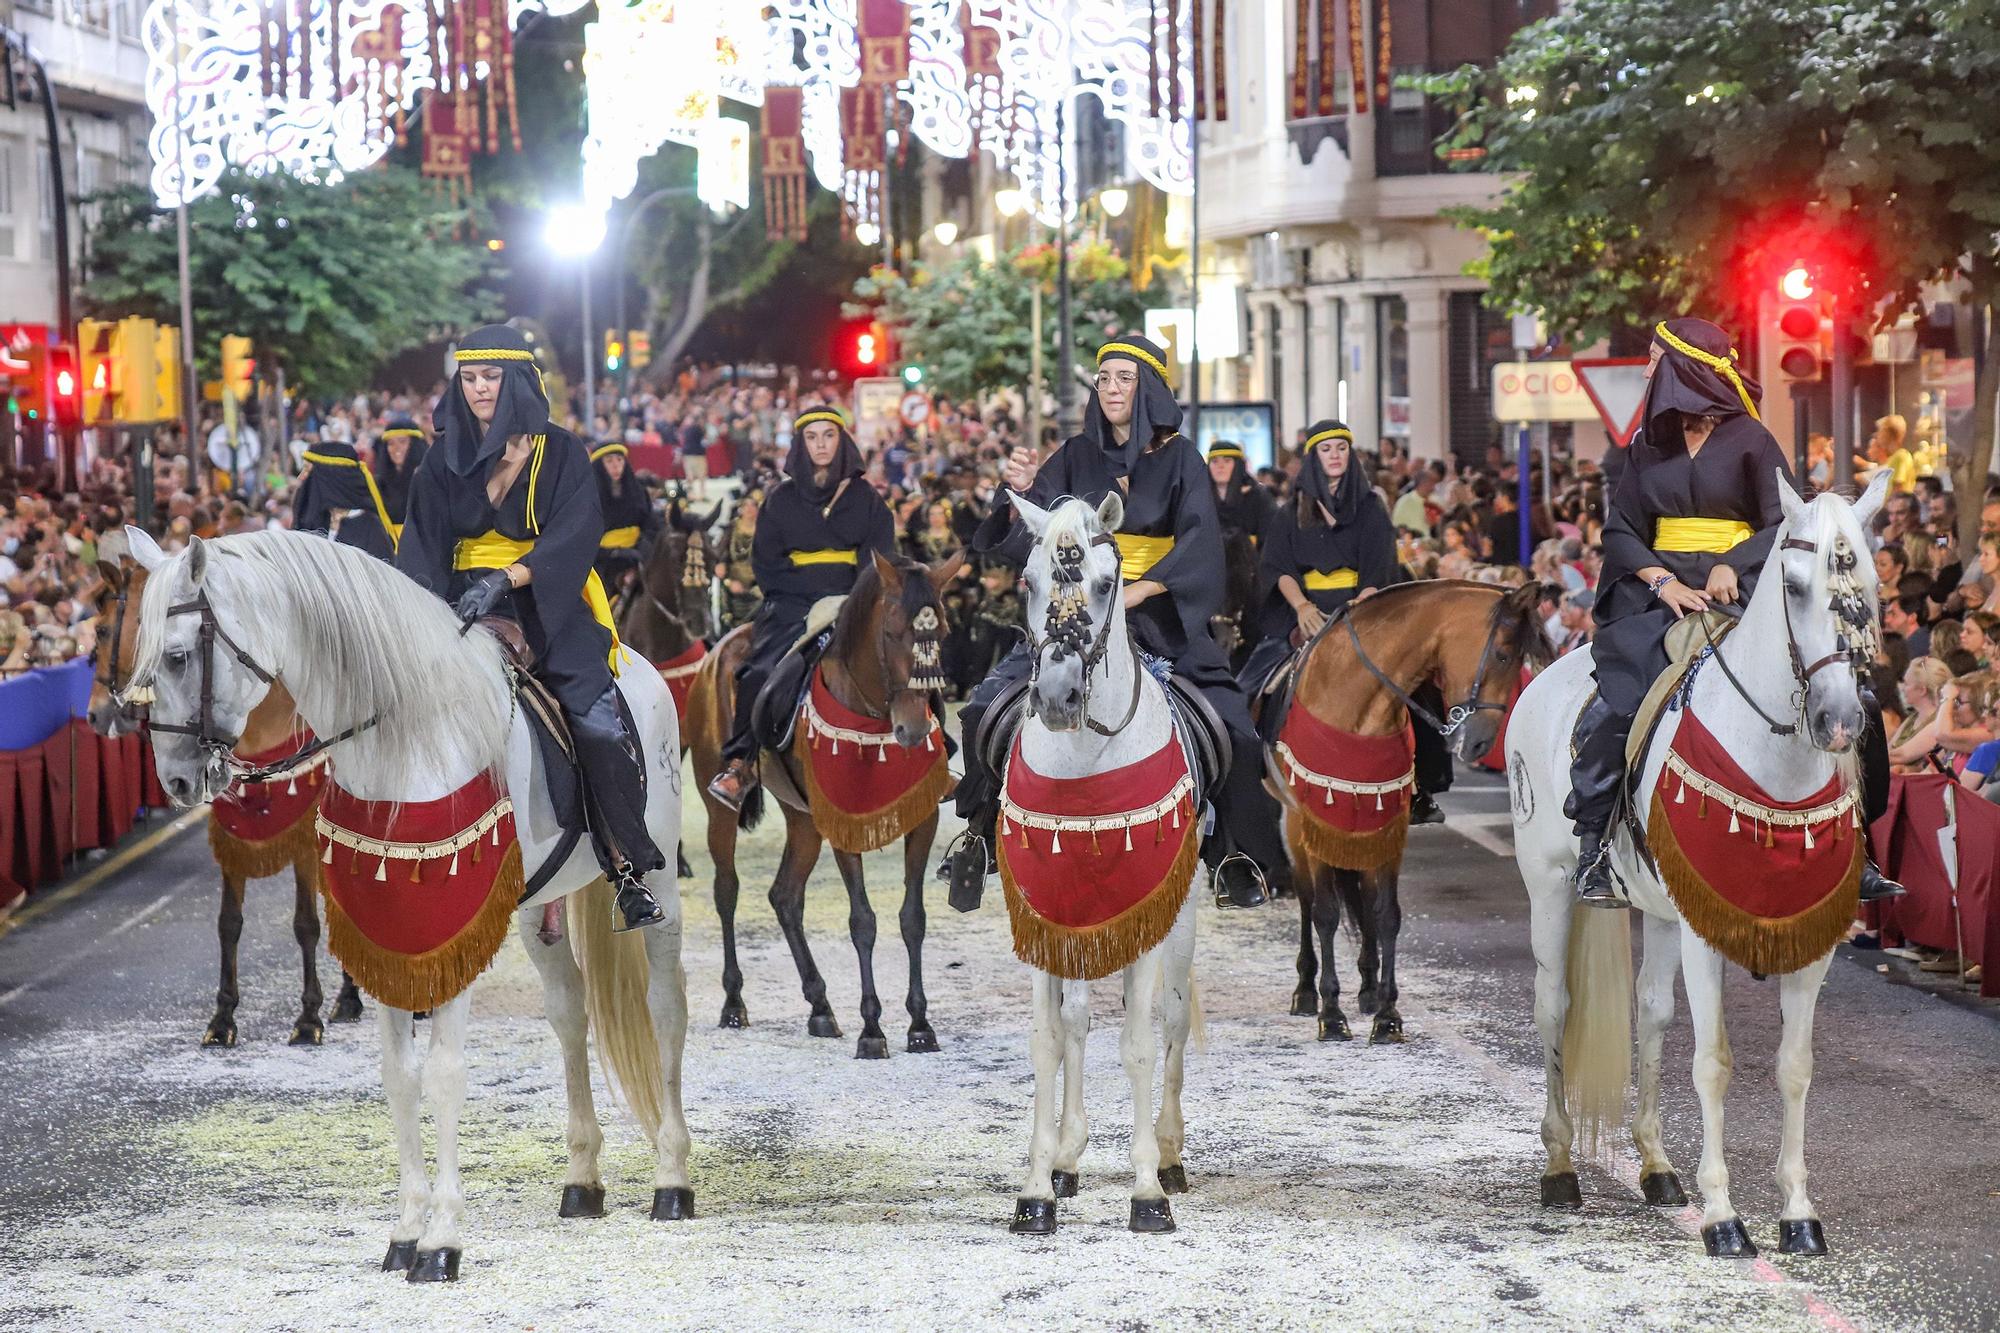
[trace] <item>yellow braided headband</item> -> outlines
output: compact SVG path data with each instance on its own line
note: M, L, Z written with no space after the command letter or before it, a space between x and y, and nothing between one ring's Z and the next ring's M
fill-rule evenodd
M1734 348L1730 357L1719 356L1692 346L1671 333L1664 321L1656 326L1656 336L1667 346L1720 372L1736 390L1752 420L1761 420L1756 406L1749 395L1733 362Z
M360 466L357 459L320 454L312 451L307 451L302 454L303 461L318 465L341 466Z
M1129 356L1154 369L1167 383L1170 390L1172 389L1172 377L1164 363L1146 349L1128 343L1114 342L1102 346L1097 355L1097 361L1100 366L1107 357L1116 354Z
M420 429L413 427L391 428L380 432L378 439L385 439L405 437L414 438L422 438L423 433Z
M1305 446L1310 449L1325 441L1335 439L1343 439L1352 444L1354 440L1352 430L1342 427L1323 431L1309 437Z
M455 354L456 363L462 365L470 363L501 361L533 361L534 355L531 351L515 349L460 349Z
M845 432L849 429L847 421L840 413L830 410L817 410L804 413L795 419L794 430L802 430L806 425L817 422L830 422Z
M1210 449L1207 456L1210 460L1219 459L1246 459L1246 455L1243 450L1234 446L1217 446Z
M621 442L613 442L602 445L591 451L589 457L594 462L614 453L629 456L628 446Z

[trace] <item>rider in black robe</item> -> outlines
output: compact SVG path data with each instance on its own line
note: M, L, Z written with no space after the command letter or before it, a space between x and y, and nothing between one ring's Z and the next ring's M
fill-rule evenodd
M1151 584L1150 595L1127 611L1127 625L1144 651L1167 660L1214 707L1228 731L1234 759L1226 785L1211 794L1219 825L1203 852L1216 873L1218 903L1251 907L1265 901L1264 885L1288 883L1289 873L1275 803L1262 785L1262 753L1246 703L1208 626L1221 603L1222 542L1213 484L1196 446L1178 431L1181 414L1165 372L1164 352L1142 338L1127 336L1099 350L1100 375L1137 373L1129 431L1122 439L1105 414L1100 392L1092 394L1083 429L1042 462L1025 497L1044 508L1072 496L1096 505L1116 485L1124 490L1124 517L1118 535L1127 588ZM1025 644L1018 646L975 689L961 714L965 775L958 786L957 809L968 820L968 833L947 859L955 903L972 900L989 868L1000 781L971 744L986 711L999 691L1029 675L1033 657ZM1010 504L999 501L972 541L974 551L1018 566L1026 561L1033 538Z
M415 476L428 450L425 434L413 418L399 413L390 416L375 441L371 469L386 512L393 540L399 542L402 527L406 521L410 490ZM398 465L391 451L396 448L404 449L402 462Z
M439 401L434 422L441 444L427 455L413 480L397 565L407 576L451 602L466 623L493 615L517 622L534 656L536 673L555 692L569 720L590 800L593 843L627 928L659 923L665 916L639 876L667 865L645 822L646 772L636 736L612 678L614 639L604 592L591 566L604 527L588 455L580 439L552 424L539 370L523 334L509 326L487 326L464 338L456 352L458 375ZM489 498L489 482L512 467L514 474L497 506ZM472 404L492 404L484 418Z
M1244 450L1234 443L1218 442L1210 448L1207 457L1212 482L1216 488L1218 516L1224 534L1241 533L1255 543L1261 542L1278 506L1268 491L1250 475ZM1215 479L1219 463L1230 464L1221 480Z
M591 450L605 530L593 565L608 594L616 598L626 577L642 566L663 527L661 516L629 464L629 450L625 444L613 442Z
M356 547L383 561L393 560L395 549L389 518L373 476L350 443L329 441L316 444L303 455L310 467L294 498L294 528L306 532L337 532L334 540Z
M1238 677L1246 693L1254 696L1282 663L1317 631L1319 626L1363 594L1406 581L1398 560L1395 532L1386 508L1366 478L1366 468L1353 449L1353 434L1345 424L1327 418L1309 428L1305 455L1300 464L1295 502L1279 511L1265 530L1261 551L1256 644ZM1437 729L1413 714L1417 787L1411 810L1412 823L1436 823L1444 819L1433 793L1449 788L1452 774L1449 752ZM1425 682L1412 695L1435 715L1442 715L1444 702L1435 685ZM1329 464L1345 458L1338 482L1328 476Z
M1603 537L1605 555L1594 612L1598 628L1591 648L1597 690L1584 710L1565 810L1580 840L1578 900L1594 906L1626 907L1609 864L1607 828L1625 772L1626 739L1643 696L1668 665L1665 636L1682 614L1709 605L1746 606L1784 516L1780 488L1792 479L1784 453L1757 415L1760 387L1740 371L1727 332L1708 321L1683 317L1657 327L1641 428L1635 436L1608 509ZM1863 896L1871 899L1901 891L1865 864ZM1690 429L1700 443L1690 450Z
M752 563L762 600L753 623L751 654L737 676L733 728L721 752L726 764L707 787L710 795L732 810L738 809L756 783L757 742L751 725L754 700L780 661L805 632L807 617L815 601L850 593L862 564L873 553L895 557L895 522L889 508L864 478L864 464L844 418L831 408L813 408L797 417L785 470L788 475L763 502L753 540ZM816 462L811 450L832 448L825 462Z

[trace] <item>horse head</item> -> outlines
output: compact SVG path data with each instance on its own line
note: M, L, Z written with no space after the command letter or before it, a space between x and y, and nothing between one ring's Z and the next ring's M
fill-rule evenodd
M144 717L144 692L129 689L137 652L140 600L149 573L128 553L111 555L100 544L99 580L87 596L95 610L96 631L93 655L93 682L88 712L91 727L99 734L113 738L136 730Z
M1449 634L1443 637L1439 659L1441 682L1447 703L1463 707L1462 719L1452 736L1457 757L1468 763L1477 763L1489 753L1498 740L1512 693L1519 683L1521 668L1538 669L1553 660L1554 654L1539 612L1541 585L1530 582L1506 592L1493 605L1482 633Z
M933 568L916 561L876 553L849 598L852 615L844 615L826 655L842 664L866 696L871 692L864 682L871 669L876 675L896 743L911 748L924 743L932 728L931 695L948 687L941 663L947 622L940 593L964 564L960 554ZM863 635L873 646L873 663L862 639Z
M1807 739L1819 750L1840 754L1855 745L1867 720L1861 697L1861 677L1873 660L1878 645L1879 608L1877 578L1867 539L1868 526L1886 498L1889 472L1883 468L1858 499L1851 502L1829 491L1804 501L1780 470L1777 482L1785 519L1753 601L1775 598L1781 610L1801 724Z
M149 717L157 770L164 789L176 806L189 806L220 794L232 781L227 761L254 710L273 681L242 649L241 608L226 606L217 587L215 546L196 537L184 552L168 557L145 531L126 527L132 556L144 572L136 658L129 686L152 689Z
M1102 660L1114 629L1123 624L1120 560L1114 535L1123 516L1122 497L1114 490L1095 508L1080 499L1067 499L1047 510L1015 494L1009 497L1036 540L1023 572L1026 621L1034 664L1028 706L1051 732L1073 731L1084 725L1091 677Z

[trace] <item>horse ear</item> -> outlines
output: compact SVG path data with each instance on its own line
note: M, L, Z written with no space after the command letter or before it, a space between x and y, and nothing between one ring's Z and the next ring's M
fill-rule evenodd
M1803 527L1806 503L1800 496L1783 468L1775 468L1778 492L1787 526L1795 532Z
M143 568L149 571L159 568L168 558L150 534L133 525L127 525L124 530L128 547L133 559Z
M1891 477L1890 470L1886 467L1877 470L1864 492L1852 505L1854 517L1864 531L1868 529L1885 501Z
M1037 542L1042 539L1051 517L1050 512L1016 493L1009 491L1008 498L1021 518L1027 524Z
M207 543L199 537L195 537L190 540L187 567L191 589L200 589L205 573L208 556Z
M96 565L97 572L105 587L114 593L121 591L125 578L125 570L121 562L99 558Z
M927 577L934 590L941 593L966 566L968 557L965 547L961 547L943 561L928 570Z
M872 552L874 566L883 588L893 595L900 595L903 585L903 576L901 570L878 550Z
M1108 491L1097 510L1097 517L1106 532L1114 533L1118 531L1124 516L1124 507L1121 493L1115 487Z

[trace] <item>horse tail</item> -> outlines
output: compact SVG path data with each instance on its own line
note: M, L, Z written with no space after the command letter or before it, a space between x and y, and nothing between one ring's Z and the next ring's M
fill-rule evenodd
M765 810L764 786L760 783L751 787L745 796L737 814L737 825L740 830L748 832L755 829L761 820Z
M1568 1011L1563 1037L1562 1066L1568 1111L1579 1132L1584 1153L1595 1156L1610 1145L1610 1133L1624 1124L1626 1094L1632 1071L1631 1009L1634 986L1630 923L1623 911L1578 907L1573 909L1567 954Z
M657 1140L663 1117L664 1074L647 993L649 964L641 932L613 933L613 891L601 875L568 899L568 926L579 964L584 972L588 1023L595 1032L599 1058L614 1089L642 1127L649 1142Z

